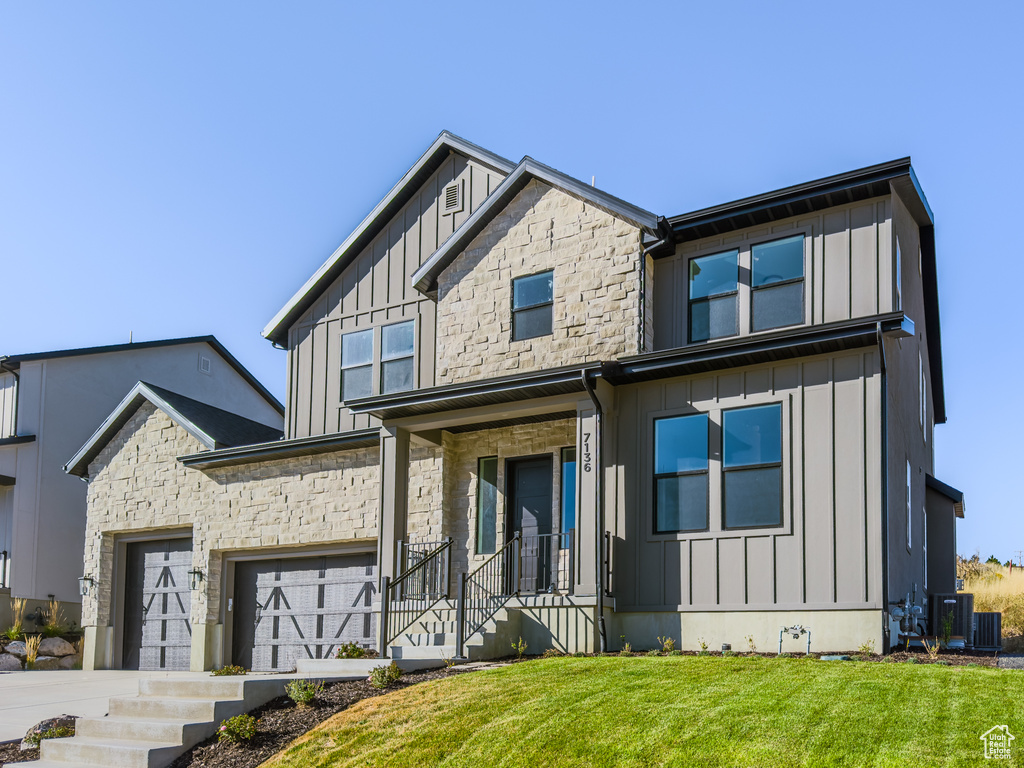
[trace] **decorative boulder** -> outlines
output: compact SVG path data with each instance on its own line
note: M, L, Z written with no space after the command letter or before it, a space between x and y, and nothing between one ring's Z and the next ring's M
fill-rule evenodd
M71 670L77 668L81 668L82 657L76 654L67 656L61 657L59 661L59 669L66 670Z
M47 731L59 728L74 728L77 717L65 714L57 717L44 720L31 727L26 733L25 740L34 735L41 734ZM23 739L20 746L21 751L37 748L36 746L29 743Z
M55 670L59 668L60 657L48 656L38 656L32 668L35 670Z
M26 658L26 645L24 641L15 641L8 644L5 649L6 653L11 654L23 660Z
M19 671L22 669L22 663L17 657L11 654L4 653L0 655L0 672Z
M49 637L42 640L39 647L39 656L46 656L61 657L74 655L75 651L74 646L63 639L59 637Z

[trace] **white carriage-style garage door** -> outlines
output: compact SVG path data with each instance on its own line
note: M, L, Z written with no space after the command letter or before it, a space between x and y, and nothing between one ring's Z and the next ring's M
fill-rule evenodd
M289 671L298 659L332 658L341 644L352 642L368 647L375 645L376 616L371 607L376 589L376 555L372 553L346 554L236 562L235 566L232 635L232 663L257 671Z
M192 564L192 540L187 538L129 543L126 548L122 665L126 669L151 670L189 670L191 655L190 592L188 572Z

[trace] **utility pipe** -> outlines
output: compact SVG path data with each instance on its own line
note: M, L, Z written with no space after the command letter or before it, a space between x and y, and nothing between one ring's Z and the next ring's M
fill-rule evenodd
M604 553L604 492L602 458L603 424L603 408L592 384L589 379L588 371L581 371L582 383L594 405L595 411L595 431L594 466L596 474L595 483L595 495L597 500L595 546L596 556L596 601L598 649L601 653L607 652L607 642L604 615L604 571L603 567Z

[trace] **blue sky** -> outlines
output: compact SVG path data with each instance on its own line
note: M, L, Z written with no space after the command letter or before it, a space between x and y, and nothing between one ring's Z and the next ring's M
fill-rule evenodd
M444 128L510 158L529 155L659 214L671 215L910 154L936 217L948 423L936 429L936 475L967 492L967 519L959 524L960 550L1008 557L1024 545L1024 521L1015 487L1024 419L1014 388L1024 371L1012 333L1018 324L1024 269L1020 245L1007 237L1018 214L1024 128L1019 50L1024 8L1020 3L583 3L440 3L5 3L0 11L0 257L0 354L142 340L213 333L280 397L284 390L284 355L260 337L260 330Z

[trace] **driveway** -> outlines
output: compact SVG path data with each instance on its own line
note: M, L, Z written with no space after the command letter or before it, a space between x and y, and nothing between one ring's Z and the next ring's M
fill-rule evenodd
M138 680L143 677L172 676L189 676L188 672L170 673L111 670L83 671L78 670L60 671L45 671L0 673L0 742L21 739L30 727L42 720L64 714L79 716L105 716L108 712L110 697L137 694Z

